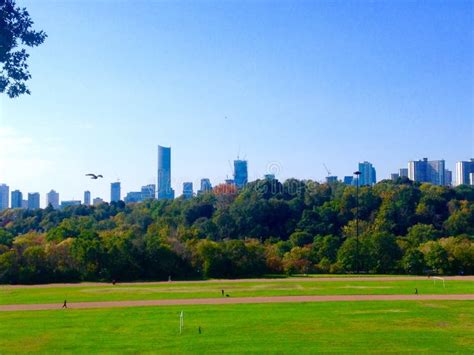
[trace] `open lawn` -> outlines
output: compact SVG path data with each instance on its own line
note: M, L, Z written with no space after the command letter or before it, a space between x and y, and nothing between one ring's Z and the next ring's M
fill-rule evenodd
M280 304L226 305L148 307L84 310L66 310L0 313L0 353L24 351L45 352L63 351L80 353L99 352L137 352L150 351L163 353L190 352L194 353L251 352L267 353L272 352L342 352L346 353L453 352L472 354L474 350L474 303L467 301L380 301L374 302L308 303ZM179 336L179 313L182 309L185 315L184 332ZM202 328L202 334L198 334L198 327Z
M419 294L474 294L474 281L468 281L450 280L446 281L446 289L439 280L434 284L433 280L361 281L345 281L337 279L333 281L320 281L316 279L303 281L283 280L272 280L245 282L226 281L214 282L184 282L151 284L101 285L85 285L53 286L33 288L28 287L24 288L4 286L0 287L0 304L61 303L65 298L70 302L113 301L134 300L184 299L189 298L210 298L221 297L221 290L233 297L278 296L319 295L349 295L372 294L376 295L393 294L413 294L417 287Z

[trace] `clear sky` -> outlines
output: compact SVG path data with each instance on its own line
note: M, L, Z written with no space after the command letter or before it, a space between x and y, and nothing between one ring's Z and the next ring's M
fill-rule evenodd
M385 178L412 159L445 159L448 168L453 169L456 161L474 157L474 13L472 1L185 1L78 1L16 0L28 8L37 29L44 29L49 36L43 45L30 51L31 95L12 100L3 95L0 99L0 181L24 192L39 191L44 206L45 193L51 189L58 191L61 199L82 199L83 191L89 188L93 196L110 197L110 182L120 179L123 192L138 190L143 185L156 182L157 144L172 146L172 183L179 195L183 181L193 181L196 188L201 177L208 177L214 185L232 174L230 162L238 156L249 160L249 179L256 179L271 170L281 179L292 177L323 180L326 175L324 164L338 177L352 174L359 161L369 160L377 168L378 179ZM89 172L103 173L105 180L92 182L83 176Z

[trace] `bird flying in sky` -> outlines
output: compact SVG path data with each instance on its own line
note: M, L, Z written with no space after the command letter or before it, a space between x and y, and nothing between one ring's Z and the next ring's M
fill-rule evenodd
M90 176L92 180L93 179L103 178L103 176L99 174L97 175L90 173L88 174L86 174L86 176Z

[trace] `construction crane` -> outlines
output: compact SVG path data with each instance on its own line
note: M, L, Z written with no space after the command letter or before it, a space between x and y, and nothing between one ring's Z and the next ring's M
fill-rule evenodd
M326 171L327 171L327 175L328 177L331 176L331 173L325 164L323 162L323 165Z

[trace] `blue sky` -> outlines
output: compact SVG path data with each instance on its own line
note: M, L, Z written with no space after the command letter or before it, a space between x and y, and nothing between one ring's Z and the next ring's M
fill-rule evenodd
M230 162L239 155L249 160L249 176L253 180L274 169L281 180L290 177L323 180L326 175L323 163L338 177L350 174L360 161L369 160L376 168L380 180L415 158L446 159L448 169L454 169L454 162L474 157L474 9L471 1L148 1L78 1L16 0L28 8L37 28L45 30L49 36L43 45L31 51L30 66L33 77L29 84L32 95L16 99L0 98L0 181L25 192L38 191L43 195L52 188L60 192L61 199L81 199L84 189L109 200L110 182L120 179L123 191L132 191L156 180L157 144L172 146L172 180L179 195L183 180L198 183L200 178L208 177L214 185L232 174ZM105 174L104 181L89 181L82 175L91 171Z

